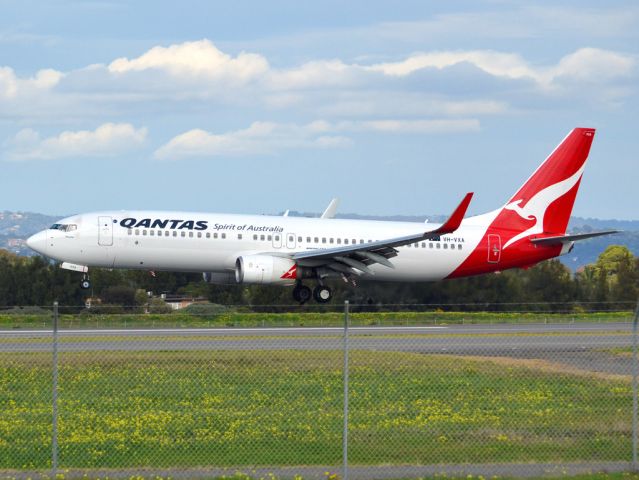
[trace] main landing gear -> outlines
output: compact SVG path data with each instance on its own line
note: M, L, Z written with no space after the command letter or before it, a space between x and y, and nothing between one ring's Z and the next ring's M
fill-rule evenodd
M92 286L91 285L88 274L86 273L84 273L81 281L80 284L81 289L86 290L90 288Z
M332 297L332 290L328 287L324 285L317 285L312 291L309 287L299 283L297 283L293 290L293 298L302 305L311 299L311 295L318 303L327 303Z

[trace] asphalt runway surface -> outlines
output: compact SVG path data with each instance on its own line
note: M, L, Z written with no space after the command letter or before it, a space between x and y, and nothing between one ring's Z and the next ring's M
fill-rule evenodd
M350 350L390 351L546 360L586 371L623 375L632 374L632 364L630 355L620 355L611 350L632 346L632 323L576 324L497 324L408 327L350 327L348 341ZM259 350L319 350L334 351L344 347L344 328L326 327L285 327L279 328L141 329L59 330L59 352L159 351L224 350L248 351ZM52 332L48 330L0 330L0 352L52 352Z

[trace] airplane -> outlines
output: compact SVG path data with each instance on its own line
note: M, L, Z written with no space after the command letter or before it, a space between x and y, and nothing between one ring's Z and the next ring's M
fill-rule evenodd
M418 282L457 278L494 272L512 268L527 268L539 262L571 252L575 241L618 232L614 230L577 234L565 234L595 132L593 128L574 128L515 194L502 206L490 212L464 218L473 194L468 192L444 224L337 219L333 218L338 203L335 198L320 218L276 216L200 213L163 211L107 211L69 216L27 239L27 245L40 254L62 262L60 267L82 273L81 288L90 288L89 267L159 271L202 272L205 281L216 284L275 284L293 287L293 299L302 304L313 298L320 303L331 301L332 291L326 279L339 278L356 286L359 280ZM304 283L315 284L313 290Z

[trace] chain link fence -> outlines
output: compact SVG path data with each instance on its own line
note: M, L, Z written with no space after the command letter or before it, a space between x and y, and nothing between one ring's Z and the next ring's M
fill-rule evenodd
M326 478L327 472L346 478L409 478L433 474L524 475L606 470L628 470L637 466L636 317L630 312L606 312L588 318L568 313L552 315L511 311L513 316L473 314L448 316L422 310L349 313L347 305L344 311L297 311L260 313L219 311L192 315L193 319L140 313L132 314L90 314L71 307L43 314L25 313L0 329L0 476L28 478L40 475L92 476L169 475L175 478L244 473L257 476L271 474L284 477Z

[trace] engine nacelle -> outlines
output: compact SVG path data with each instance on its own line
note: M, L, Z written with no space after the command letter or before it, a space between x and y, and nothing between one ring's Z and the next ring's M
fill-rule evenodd
M268 255L248 255L239 257L236 261L236 267L235 274L237 283L258 284L270 284L293 285L298 277L298 268L295 262L288 258L277 257Z
M222 285L232 285L236 284L236 276L234 271L227 272L204 272L203 277L204 281L211 284Z

